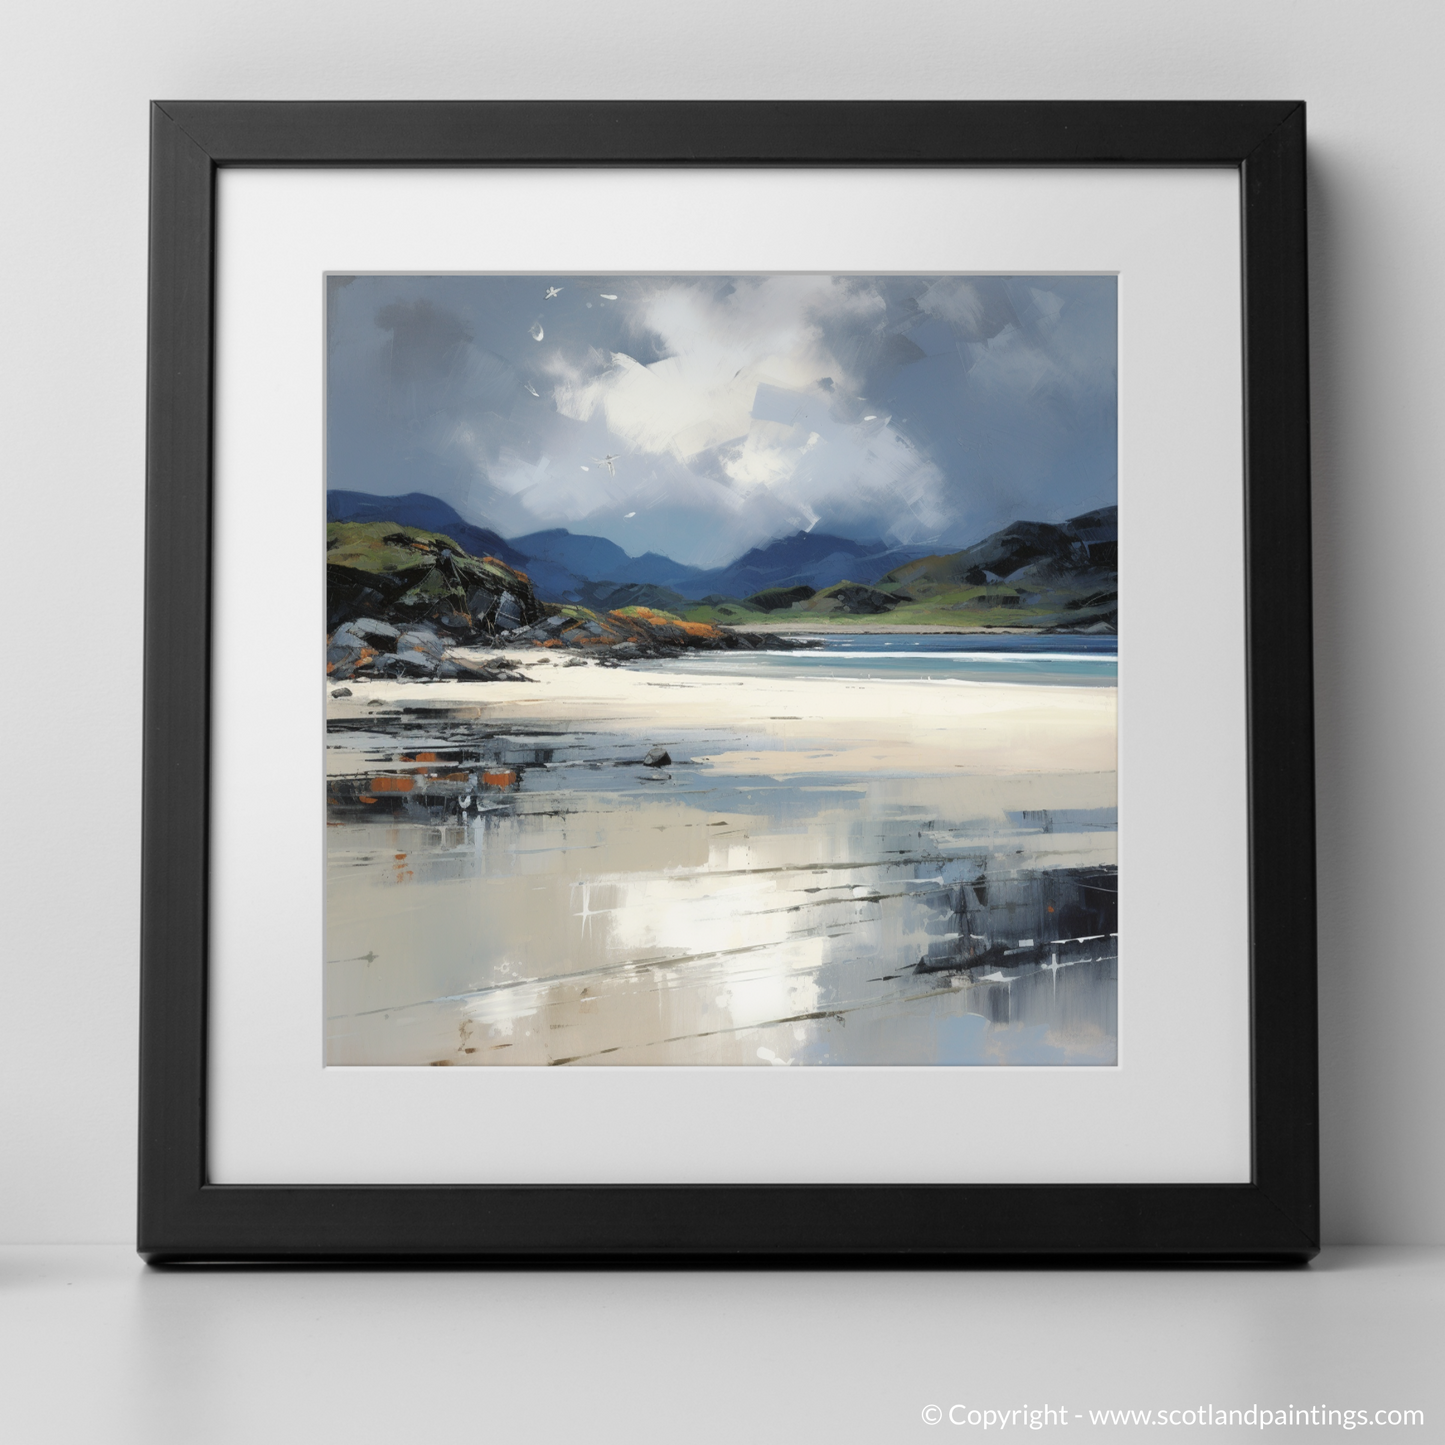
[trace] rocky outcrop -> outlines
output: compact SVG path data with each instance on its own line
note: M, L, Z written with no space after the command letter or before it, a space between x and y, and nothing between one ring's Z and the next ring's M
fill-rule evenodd
M341 625L328 639L327 672L332 682L355 677L414 679L522 680L522 675L502 662L455 655L453 641L425 625L401 632L374 619L361 619ZM392 644L381 648L371 645L372 640ZM332 696L349 695L344 689L337 689Z
M769 612L787 609L798 603L806 601L815 596L815 589L805 584L793 587L768 589L755 593L746 599L747 604L761 611Z
M687 621L672 613L645 606L619 608L603 613L578 606L550 607L538 599L527 575L494 557L471 558L446 535L381 522L328 525L328 633L325 670L334 682L357 676L423 679L522 680L503 663L477 655L503 647L560 649L606 663L678 655L689 650L789 648L806 645L765 634L741 634L707 623Z
M790 649L818 645L763 633L741 633L710 623L688 621L665 611L637 606L596 614L577 607L555 612L534 625L510 633L506 645L529 644L550 649L562 649L617 662L637 658L677 656L689 651L756 650Z
M383 521L371 523L330 523L327 530L328 627L363 622L373 629L390 627L399 632L422 624L460 643L485 640L537 620L545 613L526 574L495 557L471 557L449 536ZM396 652L395 640L379 632L378 650Z

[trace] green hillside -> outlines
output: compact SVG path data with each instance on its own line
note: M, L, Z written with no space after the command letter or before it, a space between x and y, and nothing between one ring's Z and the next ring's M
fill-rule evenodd
M429 621L457 634L536 621L544 612L526 575L495 558L470 557L452 538L442 534L384 521L361 523L329 523L327 531L328 627L362 615L397 623Z

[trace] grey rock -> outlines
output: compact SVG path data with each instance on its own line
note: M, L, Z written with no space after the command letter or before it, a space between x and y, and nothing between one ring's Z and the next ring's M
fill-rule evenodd
M496 609L493 619L494 626L499 630L511 631L519 627L523 621L521 608L516 598L509 592L503 592Z
M643 760L645 767L660 768L670 765L672 760L668 751L662 747L653 747L645 755Z
M435 633L426 629L415 629L400 635L395 646L398 657L407 652L420 652L434 662L439 661L445 652L447 644Z
M342 698L352 696L352 690L343 686L332 690L330 694L332 698Z
M443 665L443 667L455 667L458 676L464 681L479 682L511 681L516 682L526 681L526 677L521 673L494 662L485 663L458 658Z
M400 633L398 629L393 625L377 619L361 618L346 624L346 630L358 637L365 644L380 652L389 652L395 649Z
M359 647L365 645L364 637L356 628L355 623L347 622L338 627L332 635L332 645L346 647Z

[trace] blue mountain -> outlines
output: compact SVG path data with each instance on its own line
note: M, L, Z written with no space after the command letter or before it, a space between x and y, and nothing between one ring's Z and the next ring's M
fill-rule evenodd
M801 532L748 551L728 566L699 574L684 584L677 582L670 584L688 596L698 598L714 593L744 598L764 589L803 585L819 590L845 580L868 583L901 564L929 554L933 548L897 548L880 541L863 543L825 533Z
M565 529L552 529L514 538L513 545L532 558L563 568L579 579L677 588L678 584L703 575L701 569L677 562L661 554L649 552L634 558L610 540L594 536L573 534Z
M387 521L447 534L472 556L494 556L514 567L525 568L528 560L524 554L491 530L468 523L449 504L429 494L413 493L396 496L382 496L346 490L330 490L327 494L327 520L338 522L368 522Z

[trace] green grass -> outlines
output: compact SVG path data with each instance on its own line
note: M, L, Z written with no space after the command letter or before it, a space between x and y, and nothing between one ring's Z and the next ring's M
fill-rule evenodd
M1060 592L1043 597L1036 604L1009 604L993 600L1020 596L1017 590L1002 583L985 586L928 586L925 594L880 614L851 614L837 609L832 594L852 583L843 582L791 607L767 613L742 603L693 607L682 614L687 620L708 622L720 625L817 623L852 628L864 633L877 627L945 627L962 629L1084 627L1108 610L1108 606L1071 611L1065 606L1076 594ZM901 587L874 587L883 592L911 591Z
M326 563L365 573L386 575L433 568L442 550L450 550L470 575L505 588L515 588L518 573L499 561L471 557L449 536L387 521L364 523L328 523ZM443 593L447 589L438 582L432 589Z

